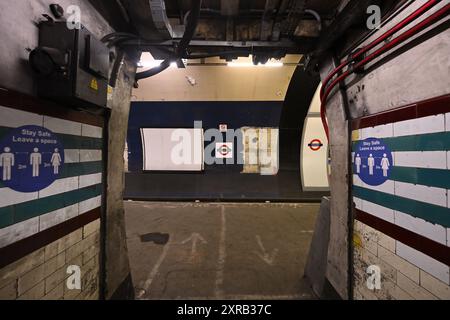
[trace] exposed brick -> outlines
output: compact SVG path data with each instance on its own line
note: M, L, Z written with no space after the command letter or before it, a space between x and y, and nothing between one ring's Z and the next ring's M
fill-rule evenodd
M82 277L90 271L95 270L93 271L98 271L99 269L99 258L98 256L94 256L82 266Z
M397 285L409 294L415 299L420 300L435 300L438 298L420 286L404 275L400 272L398 272L397 277Z
M357 269L361 269L361 276L364 276L364 279L367 279L367 275L366 271L368 266L373 265L380 267L381 275L382 279L387 278L396 283L397 270L393 267L363 248L361 249L355 250L356 255L354 265L355 272L357 272ZM357 259L361 259L362 263L357 263Z
M378 232L378 244L384 248L394 253L395 252L396 244L396 240L380 232Z
M64 284L64 292L63 299L66 300L77 300L78 296L80 296L81 292L81 290L69 289Z
M0 289L0 300L15 300L17 297L17 280L13 280L15 281L12 281L5 286L1 288Z
M378 256L379 258L395 268L415 282L419 284L419 268L413 265L407 261L388 250L380 246L378 248Z
M85 238L87 237L94 232L99 231L100 229L100 219L98 219L88 224L83 227L83 238Z
M65 252L63 252L45 262L44 267L45 273L45 277L47 277L54 273L55 271L59 269L65 265Z
M63 282L71 275L67 273L67 267L70 265L77 265L81 267L82 263L82 257L80 254L79 256L73 259L67 263L61 268L56 271L48 277L45 280L45 289L46 293L48 293L54 289L57 286Z
M360 235L361 244L364 248L372 253L372 254L377 255L377 249L378 247L377 242L378 238L376 237L376 233L371 232L368 226L366 226L364 230Z
M41 265L23 275L19 277L18 282L18 295L20 296L27 291L32 288L41 281L45 278L44 265Z
M450 300L450 287L446 284L435 278L426 272L422 270L420 270L420 285L427 290L439 298L445 300Z
M83 264L85 264L89 261L95 256L99 254L100 249L100 245L98 242L83 252Z
M45 288L45 284L44 281L41 281L35 286L26 292L17 299L22 300L36 300L41 299L44 295Z
M44 247L15 262L7 266L0 270L0 287L2 287L8 283L31 270L44 263Z
M62 283L58 285L52 290L43 297L42 300L61 300L63 297L64 291L64 287L65 283L63 281Z
M390 281L383 281L381 285L381 289L380 292L382 295L386 294L386 298L383 297L382 300L387 300L385 299L392 300L390 299L399 300L411 300L413 299L411 295L410 295L396 284Z
M55 256L59 254L68 248L74 245L78 242L82 240L82 236L83 232L82 228L79 229L62 238L57 240L50 244L45 247L45 259L48 260Z
M375 295L373 290L369 290L366 285L365 283L360 283L357 288L359 289L357 289L361 296L360 298L363 300L378 300L378 297Z
M98 242L99 244L99 234L98 232L94 232L86 238L72 246L67 249L66 254L66 260L70 261L70 260L86 251L88 249L92 246L97 244Z

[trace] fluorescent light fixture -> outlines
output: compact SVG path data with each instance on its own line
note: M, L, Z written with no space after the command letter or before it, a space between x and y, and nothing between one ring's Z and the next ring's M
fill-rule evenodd
M148 60L144 61L139 61L138 63L138 67L141 68L148 68L150 69L158 66L164 61L162 60ZM177 67L177 63L176 62L172 62L170 65L171 68L175 68Z
M265 64L261 64L255 65L251 62L229 62L227 65L230 67L282 67L284 64L281 62L268 62Z

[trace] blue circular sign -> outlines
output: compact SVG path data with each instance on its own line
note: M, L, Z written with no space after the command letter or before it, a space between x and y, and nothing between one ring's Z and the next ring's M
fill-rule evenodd
M7 187L20 192L35 192L44 189L53 183L61 173L64 162L64 150L62 145L55 134L46 128L38 126L24 126L12 130L4 136L0 142L0 181Z
M393 161L392 153L388 146L380 139L376 138L370 138L360 141L353 153L353 163L354 173L358 175L362 181L371 186L377 186L382 184L388 180L391 172L392 171Z

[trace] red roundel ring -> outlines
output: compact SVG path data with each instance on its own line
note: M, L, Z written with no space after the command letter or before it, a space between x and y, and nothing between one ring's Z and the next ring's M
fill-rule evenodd
M224 145L221 146L218 150L220 154L224 156L228 154L231 150L228 146L224 144Z
M311 150L316 151L320 150L323 145L323 144L320 139L315 139L311 141L308 145L309 146Z

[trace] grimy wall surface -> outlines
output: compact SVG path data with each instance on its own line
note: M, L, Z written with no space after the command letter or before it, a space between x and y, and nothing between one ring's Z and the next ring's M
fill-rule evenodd
M419 34L399 48L371 63L364 75L348 78L346 92L336 91L327 107L329 123L331 127L332 169L331 239L329 248L328 277L339 293L344 297L351 294L354 299L450 299L449 257L450 221L449 183L450 95L450 36L449 17ZM366 45L425 2L416 0L402 13L384 26L367 40ZM374 267L381 271L381 284L372 288L366 284ZM381 148L363 149L364 142ZM322 67L324 75L332 69L330 64ZM350 116L345 117L344 104L349 106ZM345 181L351 177L351 189L345 188ZM443 6L444 2L426 14L428 16ZM350 274L348 281L340 281L346 274ZM349 192L353 198L348 201ZM335 137L338 132L343 137ZM350 241L348 235L354 235Z
M117 199L122 199L123 179L120 165L111 160L114 170L105 169L106 159L122 159L130 96L134 73L133 65L125 58L116 85L111 95L112 99L107 103L111 110L101 116L73 110L66 106L38 99L35 92L35 79L27 62L30 49L38 46L38 22L43 19L42 14L51 14L49 8L52 1L42 0L19 1L1 1L0 6L0 36L3 48L0 52L0 137L3 154L6 141L25 126L38 126L39 130L49 130L60 144L61 169L51 172L57 178L41 190L32 190L36 183L30 175L29 190L16 190L8 183L8 171L3 166L0 189L0 299L94 299L114 297L128 287L121 284L130 282L128 262L122 218L123 212L122 205ZM65 0L57 2L65 9L74 4L81 8L81 23L99 39L113 30L87 1L79 0L72 1ZM79 266L81 271L81 290L70 290L66 285L66 280L71 274L67 272L70 265ZM22 150L11 150L18 162L21 156ZM115 129L113 134L108 134L108 128L112 124ZM49 156L40 149L42 159ZM58 166L58 160L52 160L52 164ZM27 165L17 162L9 165Z

